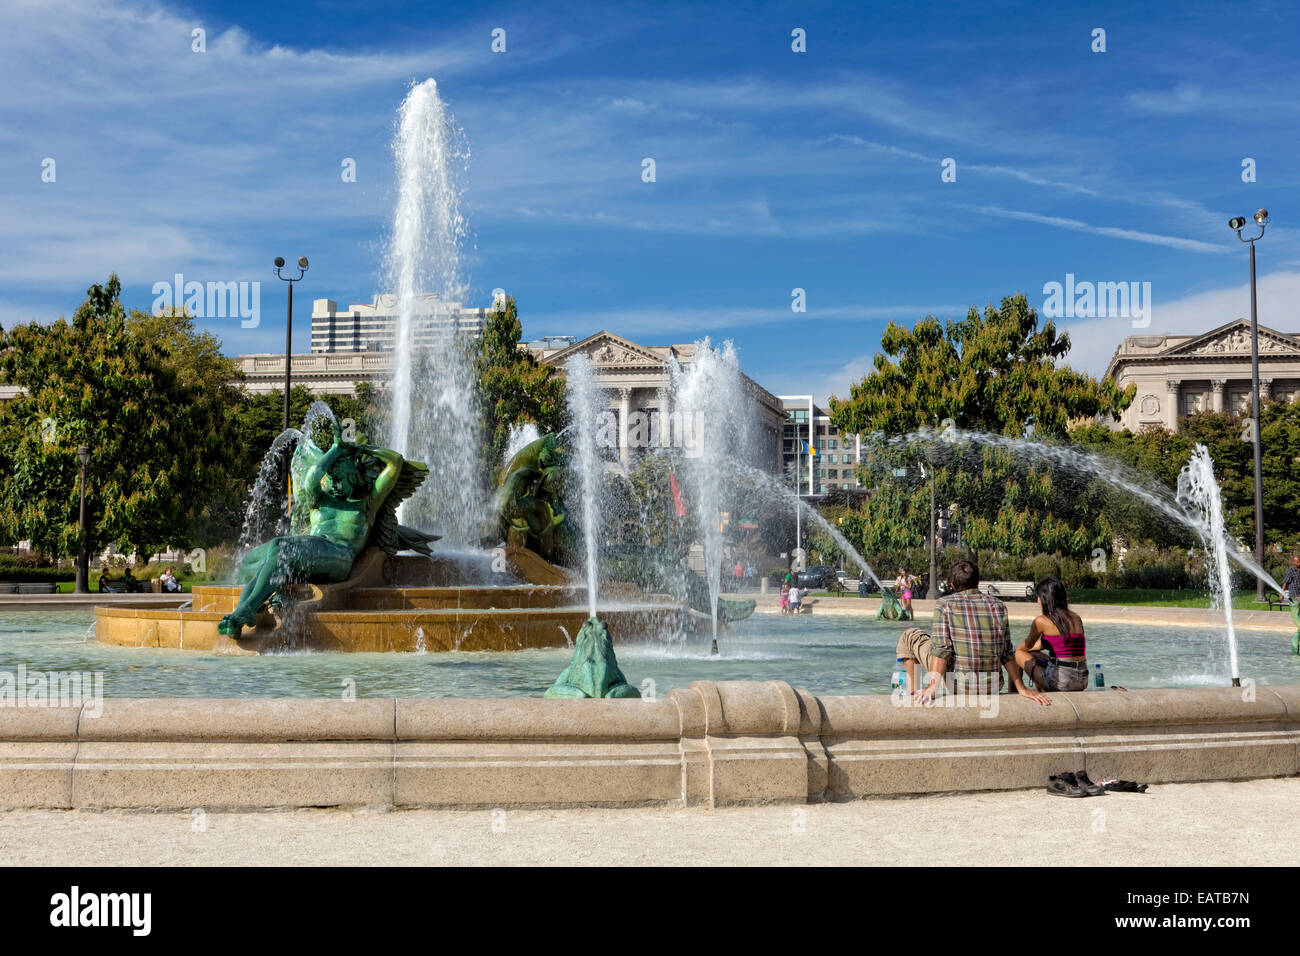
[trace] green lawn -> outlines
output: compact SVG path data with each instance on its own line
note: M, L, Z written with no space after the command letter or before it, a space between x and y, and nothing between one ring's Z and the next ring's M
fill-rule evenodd
M1184 590L1134 589L1099 589L1070 588L1068 594L1071 604L1121 604L1139 606L1199 607L1208 608L1210 603L1208 592ZM1267 603L1256 603L1254 591L1240 591L1233 594L1233 608L1239 610L1268 610ZM857 591L848 591L838 595L823 591L812 594L815 598L846 597L857 597ZM1014 599L1008 602L1012 607L1033 602ZM868 599L879 600L880 594L869 594Z

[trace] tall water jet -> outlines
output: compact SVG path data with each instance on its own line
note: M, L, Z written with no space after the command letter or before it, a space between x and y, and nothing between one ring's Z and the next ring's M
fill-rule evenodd
M403 523L438 529L451 547L477 546L486 522L478 456L480 428L470 336L459 334L456 310L466 290L461 272L461 249L468 229L459 208L461 189L458 180L469 158L464 138L439 95L435 80L429 79L413 86L400 107L393 148L396 165L397 200L386 264L386 283L396 293L398 314L391 393L389 445L413 459L430 463L431 476L421 489L401 506Z
M716 646L723 543L722 517L723 492L738 457L755 448L751 418L744 411L748 406L748 399L736 352L731 341L724 342L721 348L714 348L708 338L696 343L689 364L684 367L675 363L671 367L674 407L672 411L680 426L688 459L685 468L704 557L705 571L709 594L713 637Z
M589 617L596 618L598 582L598 514L597 499L601 485L601 466L596 447L596 419L601 402L592 367L587 357L578 355L566 362L566 401L572 426L571 440L576 452L573 458L581 501L581 523L584 541Z
M601 465L596 446L597 416L602 404L592 367L587 358L579 355L570 359L566 366L566 398L570 419L571 440L576 452L573 459L582 506L581 520L586 556L587 593L589 618L579 630L570 663L544 695L549 698L638 698L641 693L627 682L618 665L606 625L597 618L598 498L601 486Z
M1228 562L1227 543L1220 492L1213 470L1213 462L1206 447L1198 442L1190 459L1179 473L1177 496L1179 503L1201 520L1200 534L1206 551L1212 606L1222 601L1228 642L1230 674L1234 687L1240 684L1237 647L1233 620L1231 570Z

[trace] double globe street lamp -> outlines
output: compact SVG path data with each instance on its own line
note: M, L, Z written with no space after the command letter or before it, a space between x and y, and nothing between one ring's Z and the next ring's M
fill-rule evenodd
M293 294L293 284L302 279L309 266L307 257L301 255L296 262L300 272L297 277L291 277L282 273L287 261L282 257L276 257L274 263L276 276L289 283L286 328L285 365L284 396L283 429L288 429L290 425L291 349Z
M1248 222L1244 217L1235 217L1229 220L1229 226L1237 235L1239 239L1249 245L1251 317L1252 405L1253 424L1252 437L1254 464L1254 486L1256 531L1255 558L1257 565L1263 567L1264 555L1264 531L1262 497L1262 465L1261 418L1259 374L1255 248L1255 242L1262 237L1269 220L1268 210L1260 209L1252 216L1259 230L1257 235L1249 238L1242 233ZM1257 577L1256 602L1265 601L1264 581Z

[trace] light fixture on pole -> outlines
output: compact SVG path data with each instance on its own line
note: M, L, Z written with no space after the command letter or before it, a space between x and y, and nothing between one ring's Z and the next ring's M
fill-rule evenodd
M284 396L283 428L287 430L290 426L291 351L292 336L293 284L302 279L309 266L308 259L301 255L296 262L300 271L298 277L291 277L281 273L286 264L284 257L276 257L274 261L276 276L289 284L287 307L286 329Z
M1244 217L1235 217L1229 220L1229 226L1237 235L1239 239L1249 245L1251 313L1252 414L1254 418L1252 431L1253 441L1255 516L1256 533L1255 552L1256 563L1262 567L1264 558L1264 532L1262 490L1262 460L1257 308L1255 242L1262 237L1269 220L1268 210L1260 209L1252 216L1259 229L1258 235L1247 238L1242 232L1247 222ZM1265 601L1264 581L1257 578L1256 602Z
M87 522L86 501L86 484L87 468L91 454L89 446L78 446L76 453L80 466L80 511L79 520L81 539L77 562L75 588L76 593L89 593L88 577L90 546Z

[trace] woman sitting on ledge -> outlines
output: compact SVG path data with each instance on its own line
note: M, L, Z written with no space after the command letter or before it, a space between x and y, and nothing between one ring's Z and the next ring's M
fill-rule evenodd
M1069 609L1066 591L1062 583L1055 577L1048 577L1038 584L1036 590L1041 612L1032 622L1029 634L1015 652L1015 660L1040 691L1082 691L1088 687L1088 670L1085 653L1085 639L1083 623L1079 615Z

